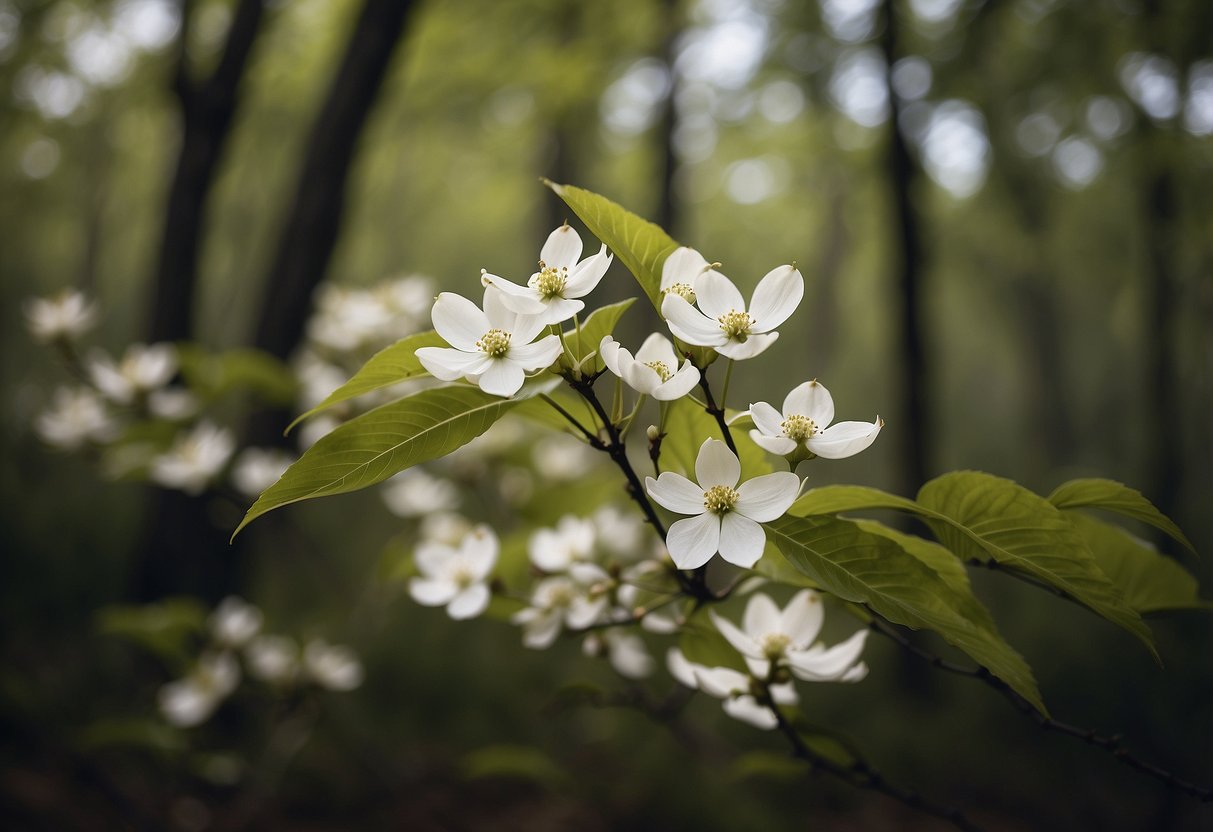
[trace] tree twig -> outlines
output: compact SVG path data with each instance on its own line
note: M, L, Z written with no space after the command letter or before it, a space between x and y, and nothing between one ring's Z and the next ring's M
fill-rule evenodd
M717 404L712 393L707 376L707 367L700 372L699 386L704 392L706 405L704 410L715 419L722 432L724 440L729 448L735 455L739 455L728 424L723 406Z

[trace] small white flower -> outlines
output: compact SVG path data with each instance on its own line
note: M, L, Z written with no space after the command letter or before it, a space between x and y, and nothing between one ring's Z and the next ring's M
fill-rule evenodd
M167 488L178 489L190 494L199 494L223 468L234 450L235 442L231 432L202 421L190 433L178 435L169 451L155 456L150 463L149 476L155 482Z
M553 434L541 438L535 445L532 452L532 460L538 473L548 479L555 481L566 481L575 480L585 476L597 460L596 452L583 442L567 436Z
M445 606L450 617L457 620L473 618L479 615L487 608L490 598L487 580L498 558L499 544L497 537L489 527L481 525L465 536L458 549L433 541L424 541L417 546L414 559L422 576L410 580L409 591L414 600L426 606Z
M403 518L426 516L433 513L452 511L458 507L460 500L458 490L453 483L433 476L421 468L410 468L391 478L385 483L381 492L384 502L392 513Z
M310 340L328 349L340 352L352 351L361 346L379 340L381 333L389 328L394 313L381 299L368 290L325 285L317 293L316 311L307 323L307 333Z
M754 678L731 668L722 667L710 668L688 661L678 648L671 648L667 653L667 669L678 682L689 688L701 690L710 695L724 700L723 709L732 717L764 730L774 729L779 722L770 708L760 703L754 694L758 684ZM798 701L798 695L791 682L766 686L771 698L779 705L795 705Z
M174 387L151 391L148 400L148 409L153 416L171 421L182 421L194 415L199 410L199 402L196 396L184 388Z
M613 667L621 676L630 679L641 679L651 675L655 664L642 638L621 629L608 629L601 632L588 635L583 643L583 652L589 656L600 656L605 654Z
M668 256L663 264L660 288L662 295L673 294L682 298L693 305L696 300L695 289L700 277L713 268L699 252L688 247L680 247Z
M177 370L177 359L174 347L166 343L150 344L133 344L128 347L121 361L117 364L107 355L99 351L94 352L89 356L88 369L93 383L107 397L118 404L130 404L138 396L160 388L167 384Z
M349 691L355 689L363 682L364 670L355 653L348 647L329 644L323 640L317 639L309 642L303 650L303 671L310 679L322 687L338 691Z
M297 644L288 637L273 635L261 635L252 639L244 648L244 657L250 674L254 677L270 684L280 685L292 682L299 670L299 649Z
M848 421L830 425L834 415L834 403L828 390L814 379L799 385L789 392L784 400L782 414L766 402L751 403L749 411L757 430L750 430L750 436L756 444L775 454L787 455L802 449L813 455L831 459L845 458L861 452L873 443L884 423L878 416L874 423Z
M293 373L299 385L299 401L303 409L309 409L318 405L350 378L350 374L338 366L325 360L311 350L305 350L292 362Z
M666 604L669 598L677 592L667 565L658 560L643 560L623 570L620 576L620 585L616 592L617 607L615 613L620 620L627 620L641 614L640 627L646 631L657 634L671 634L678 631L683 621L675 605ZM646 604L660 604L662 609L647 609Z
M284 450L254 447L243 450L236 459L231 476L235 487L242 493L250 497L256 497L276 482L295 460L294 456Z
M170 723L178 727L192 727L204 722L239 683L240 675L239 665L229 652L203 654L188 677L161 686L158 696L158 703L162 714Z
M69 341L78 338L92 327L96 319L96 307L81 291L67 290L48 298L33 298L28 301L25 310L28 328L35 339L41 342L64 340Z
M543 325L557 324L567 320L583 309L585 305L580 299L591 292L602 279L613 259L604 244L596 255L578 261L584 246L577 232L566 224L552 232L542 248L539 262L540 270L531 276L525 287L482 271L482 283L495 287L503 293L503 301L508 308L522 315L537 315Z
M701 567L718 551L727 562L748 568L762 556L766 538L760 523L772 521L783 515L796 499L801 483L792 472L778 472L756 477L738 486L741 473L740 462L723 441L708 438L701 447L695 461L697 484L677 473L664 472L655 480L651 477L646 478L646 490L655 501L673 512L695 516L674 522L669 529L666 542L672 559L681 570Z
M694 291L698 309L677 293L667 293L662 302L661 311L674 335L689 344L711 347L728 358L740 360L754 357L771 345L779 335L772 331L785 321L798 306L803 296L803 279L799 271L791 266L781 266L769 272L756 287L748 310L738 289L727 277L717 271L707 271L698 278Z
M566 515L559 520L555 528L539 528L528 539L528 554L532 564L545 572L554 573L566 571L575 563L589 561L593 556L596 539L595 527L591 520Z
M563 348L557 335L552 334L535 341L544 326L539 316L514 313L503 304L501 291L488 286L485 293L483 311L466 298L447 292L440 294L431 312L435 331L450 344L452 348L426 347L417 350L416 355L427 371L440 380L451 381L464 377L492 395L507 397L514 395L522 386L526 372L548 368L559 356Z
M609 575L595 564L577 563L570 568L568 574L547 578L538 583L532 592L531 606L516 613L510 621L523 627L523 645L532 649L545 649L555 641L564 626L577 631L598 622L606 610L610 580Z
M105 442L114 438L117 425L108 412L102 399L93 391L87 387L73 388L62 387L55 391L51 407L37 415L34 426L39 436L50 445L65 450L74 450L89 442Z
M711 610L712 621L729 643L744 656L751 672L758 678L767 678L773 662L777 667L787 667L795 677L808 681L828 681L853 682L863 679L867 673L867 666L859 660L869 632L866 628L858 631L848 639L830 648L816 642L823 623L823 607L818 593L807 589L798 593L782 611L766 594L756 593L748 601L741 629Z
M599 543L606 552L627 560L637 560L642 553L641 548L644 538L644 524L636 512L621 510L617 505L605 505L597 509L591 517Z
M423 517L420 522L419 533L422 539L445 544L452 547L458 546L467 534L473 530L473 524L469 519L455 512L441 512Z
M259 633L263 622L263 615L258 608L235 596L230 596L223 599L211 614L209 621L209 629L214 640L223 647L238 648L242 646Z
M685 359L680 367L672 344L664 336L654 332L645 340L635 356L615 342L611 335L605 336L600 343L599 352L607 368L639 393L650 396L659 401L670 401L680 398L690 392L699 381L700 374L689 359Z

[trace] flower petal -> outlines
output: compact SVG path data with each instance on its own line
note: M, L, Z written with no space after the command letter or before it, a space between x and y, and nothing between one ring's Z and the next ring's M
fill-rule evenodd
M630 364L631 354L609 335L602 338L598 348L598 352L607 368L614 374L622 378L621 361L622 356L626 356Z
M677 249L669 255L663 264L660 288L664 290L675 284L685 284L694 287L700 275L704 273L710 269L710 265L698 251L685 246Z
M758 640L770 634L781 632L780 626L781 614L779 609L773 600L764 593L756 593L749 599L744 613L742 625L745 631L751 638Z
M623 378L632 388L646 395L652 395L662 384L661 376L652 368L638 362L634 360L625 370Z
M479 375L476 382L483 391L490 394L505 397L513 396L521 387L525 379L525 373L521 365L506 358L495 358L490 361L489 367Z
M729 716L763 730L771 730L778 726L778 720L774 713L767 707L758 703L752 695L744 695L724 702L723 708Z
M458 587L451 581L439 579L425 579L415 578L410 581L409 590L410 595L417 603L428 606L441 606L449 603L458 592Z
M689 393L699 381L701 372L687 359L676 373L658 387L651 395L659 401L671 401L681 398Z
M793 645L801 650L809 648L820 632L824 616L824 606L819 595L812 590L805 589L795 595L780 614L780 630L792 640Z
M721 530L721 518L715 514L706 512L698 516L677 521L670 526L667 536L667 547L671 557L677 567L681 569L695 569L707 563L718 550Z
M544 313L538 317L543 325L549 325L558 324L568 320L585 308L585 303L580 300L557 297L546 301Z
M556 640L562 628L562 617L553 613L542 613L525 625L522 644L529 649L546 649Z
M481 282L487 287L491 286L500 293L496 295L507 309L516 314L541 314L546 311L545 306L534 289L514 283L498 276L487 273L482 273Z
M736 512L729 512L722 518L719 547L722 558L735 565L745 568L752 567L762 556L766 541L764 530L758 523Z
M776 328L790 317L802 300L804 292L804 281L799 271L792 267L785 265L772 270L759 282L753 294L749 312L754 322L755 332L768 332Z
M730 621L717 614L715 610L709 610L710 617L716 628L732 647L744 656L757 659L763 658L764 654L761 648L751 636L743 631Z
M714 320L730 312L737 311L745 311L744 299L735 285L724 274L711 270L700 275L695 287L696 302L705 315Z
M755 357L763 352L778 339L778 333L752 334L743 342L730 340L726 338L724 343L714 347L718 353L734 360L744 360Z
M695 465L697 482L704 491L716 485L723 485L731 488L736 486L741 474L741 466L738 458L723 441L709 438L703 442L698 452Z
M613 255L609 254L604 244L598 253L580 262L576 267L571 270L565 286L564 296L568 298L579 298L590 293L599 283L613 261Z
M770 522L782 516L797 498L801 483L799 477L791 472L776 472L751 479L739 486L737 503L735 507L735 512L758 522Z
M469 586L453 598L447 606L447 613L453 620L466 620L480 615L488 606L491 595L487 585L480 583Z
M784 437L782 425L784 417L772 406L765 402L750 403L749 411L755 426L762 434L773 437Z
M698 688L712 696L719 698L729 698L735 694L744 693L749 690L750 680L747 675L728 667L705 668L700 666L693 666L695 679Z
M425 576L431 578L441 576L446 574L448 566L455 557L455 551L448 546L434 541L427 540L420 543L414 553L414 561L420 572Z
M489 527L482 525L477 527L465 537L461 544L461 554L473 571L474 575L479 579L484 578L493 568L497 560L499 552L499 540Z
M528 371L543 369L554 363L560 355L563 349L559 337L555 335L548 335L536 342L511 347L504 360L519 365L523 370Z
M662 300L661 312L673 334L689 344L701 346L717 346L725 343L728 339L716 321L707 317L683 298L677 295L668 295Z
M800 384L791 390L785 398L783 405L784 416L801 415L813 420L819 430L825 428L833 421L835 410L831 395L825 386L814 380Z
M648 336L637 351L635 357L638 362L645 364L656 362L662 362L672 369L678 364L679 359L670 341L660 333L654 332Z
M704 490L682 475L668 471L660 474L659 478L646 477L646 489L650 497L663 507L680 514L697 515L704 513L706 509L704 503Z
M425 347L416 350L416 357L431 375L443 381L452 381L467 375L475 375L485 371L492 359L483 352L465 352L455 348Z
M756 430L751 430L749 433L750 437L755 443L768 452L781 456L789 454L796 449L797 443L792 440L785 437L770 437L763 434Z
M833 681L842 678L857 661L864 648L870 630L863 629L857 632L845 641L828 649L817 648L807 651L789 651L786 658L794 675L807 681Z
M676 647L670 647L666 655L666 666L672 677L682 685L692 689L697 689L698 685L695 676L695 670L703 668L687 660L681 650Z
M454 293L444 292L439 295L432 308L431 317L435 329L441 337L454 347L465 352L479 351L476 342L492 327L487 316L472 301Z
M872 444L883 426L883 422L879 418L873 423L850 421L837 423L809 439L807 443L808 449L819 456L829 459L839 459L854 455L864 450Z
M541 250L540 257L545 266L556 269L565 268L572 269L580 257L583 247L583 243L576 231L565 223L552 232L548 237Z

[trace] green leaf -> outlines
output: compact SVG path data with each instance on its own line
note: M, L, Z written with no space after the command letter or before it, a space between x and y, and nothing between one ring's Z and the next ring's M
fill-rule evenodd
M708 668L721 667L728 667L744 673L749 673L743 658L737 651L712 624L707 614L701 610L691 616L680 632L679 648L688 661Z
M687 397L670 402L665 424L666 436L662 443L661 469L677 472L694 479L694 463L703 442L708 438L723 439L723 434L714 418ZM737 446L744 480L769 473L773 470L765 452L750 439L746 431L730 430L731 435Z
M835 485L811 489L799 498L789 509L789 514L802 517L828 515L851 511L878 509L896 509L929 516L938 516L911 500L870 487L849 485Z
M569 329L564 334L564 341L574 360L583 363L581 369L584 374L591 375L604 370L604 364L597 353L600 343L605 336L612 334L620 318L635 301L635 297L596 309L581 324L581 329L579 335L575 329ZM595 355L590 361L584 361L591 354Z
M463 758L462 765L463 774L469 780L485 778L510 778L526 780L557 790L567 789L571 781L566 771L541 750L528 746L503 744L484 747L470 752Z
M999 565L1038 580L1059 591L1136 636L1158 658L1151 631L1100 568L1088 547L1065 515L1046 500L1011 481L980 472L964 471L947 474L926 483L919 492L918 503L948 519L947 524L928 516L927 521L943 544L962 556L995 560Z
M633 275L655 307L660 311L661 301L660 283L662 266L666 259L679 245L660 227L628 211L614 202L587 190L544 180L544 184L554 191L573 211L593 234L613 252Z
M316 414L342 402L408 379L426 376L427 372L415 355L417 348L436 346L445 348L448 344L434 330L408 336L381 350L373 356L346 382L330 394L319 404L296 418L284 431L284 435L289 433L296 425Z
M850 521L831 517L811 518L785 517L765 525L768 533L790 563L825 589L843 600L866 605L891 622L915 629L930 629L986 667L1044 714L1045 709L1031 671L1022 657L989 625L989 614L974 615L972 611L981 604L969 593L963 593L889 537L869 531Z
M190 659L191 643L204 631L207 612L195 598L167 598L157 603L138 606L107 606L97 613L96 626L99 633L127 639L141 646L167 661L182 664Z
M416 464L442 457L484 433L490 426L521 400L492 396L472 386L455 385L424 390L361 415L336 428L307 450L251 507L232 536L262 514L285 505L314 498L355 491L380 482Z
M1068 518L1087 543L1102 570L1123 594L1126 602L1135 610L1143 614L1168 610L1213 608L1213 604L1199 597L1199 585L1197 579L1174 560L1159 553L1153 546L1120 528L1076 512Z
M212 401L232 391L246 391L254 393L270 404L287 405L294 401L297 390L297 382L293 373L287 365L270 354L255 349L236 349L214 354L195 344L179 344L177 350L181 374L190 390L205 400Z
M1061 485L1050 495L1049 500L1058 509L1094 508L1114 512L1139 521L1162 531L1196 555L1194 546L1175 523L1163 514L1145 497L1138 491L1113 480L1091 478L1072 480Z
M794 782L804 778L806 769L803 763L785 754L763 751L752 751L740 755L731 762L728 771L728 777L731 782L743 782L749 780L769 780L779 782Z

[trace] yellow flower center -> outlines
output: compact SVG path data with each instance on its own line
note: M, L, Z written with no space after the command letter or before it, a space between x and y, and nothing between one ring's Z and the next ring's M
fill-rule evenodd
M561 585L551 589L547 599L549 609L561 609L569 607L577 595L570 587Z
M761 646L764 654L768 660L775 660L782 657L786 649L790 643L790 639L787 635L780 633L772 633L764 637Z
M738 492L733 488L722 485L716 485L707 490L704 495L704 506L708 511L722 516L734 508L738 499Z
M663 383L669 379L672 375L670 368L663 361L652 361L644 365L655 371L659 376Z
M457 567L452 575L452 580L460 590L465 589L475 583L475 577L469 568L464 566Z
M498 329L492 329L476 342L476 346L483 352L492 357L501 357L509 353L511 334Z
M540 272L532 276L528 283L533 288L545 299L551 299L562 295L566 286L568 278L568 271L567 267L560 268L548 267L540 260Z
M663 290L663 294L673 294L681 297L689 303L694 304L696 300L696 296L691 285L683 283L676 283Z
M743 311L732 310L718 318L719 325L726 335L731 339L744 342L751 332L754 321L748 313Z
M780 425L786 437L797 442L804 442L820 430L813 420L802 415L796 414L786 418Z

